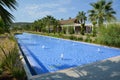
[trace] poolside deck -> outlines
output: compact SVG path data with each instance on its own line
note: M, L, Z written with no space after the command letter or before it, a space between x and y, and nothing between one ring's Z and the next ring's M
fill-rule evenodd
M49 73L42 75L33 76L32 79L33 80L120 80L120 56L115 57L111 58L110 58L102 61L86 65L81 67L77 67L64 70L58 71L53 73Z

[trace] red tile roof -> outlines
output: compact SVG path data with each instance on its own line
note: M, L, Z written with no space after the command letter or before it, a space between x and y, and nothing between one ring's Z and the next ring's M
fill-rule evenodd
M74 19L65 20L61 20L60 23L62 25L72 24L76 23L76 18L72 18Z

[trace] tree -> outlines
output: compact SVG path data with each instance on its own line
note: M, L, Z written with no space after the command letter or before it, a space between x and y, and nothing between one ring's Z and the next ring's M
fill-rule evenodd
M62 17L61 20L64 20Z
M50 33L50 27L54 22L55 19L53 19L55 18L49 15L45 18L47 19L47 23L46 21L48 28L48 33Z
M59 24L59 21L55 19L54 18L53 25L53 30L54 34L57 32ZM58 32L60 32L59 30Z
M115 20L116 19L114 15L115 14L117 13L113 10L112 5L113 2L112 1L108 1L108 2L105 0L99 0L98 2L89 4L93 7L93 9L88 11L89 15L89 20L93 23L97 23L99 27L100 26L105 22L108 22L112 20Z
M59 21L54 18L55 17L49 16L47 16L43 18L38 20L33 23L33 29L36 31L42 32L40 31L45 32L47 31L49 34L52 30L54 33L57 31L57 26L59 25ZM46 29L47 29L47 30L46 31Z
M16 4L17 4L16 0L0 0L0 19L3 21L4 25L5 26L1 27L0 31L3 30L3 32L8 32L9 33L10 32L9 27L12 22L12 21L14 18L15 17L4 8L7 8L11 10L16 9ZM3 29L2 30L2 28L3 28Z
M51 28L52 26L55 33L55 28L57 27L58 21L53 17L49 15L49 16L44 17L43 20L44 18L44 23L46 24L48 31L48 33L50 33L52 28Z
M11 10L16 9L16 4L17 4L16 0L0 0L0 16L3 21L5 24L9 24L12 23L12 19L14 19L13 15L6 10L5 7L9 8Z
M33 30L37 31L35 32L39 31L39 28L38 21L34 21L33 25L31 26L33 26Z
M92 21L93 26L92 35L94 37L95 37L97 33L96 28L96 21Z
M80 23L82 28L81 29L81 34L84 35L85 29L85 22L87 19L87 17L85 15L86 13L82 11L81 12L80 11L76 17L79 23Z
M72 19L70 16L69 19Z
M4 24L1 18L0 21L0 34L3 34L4 32Z

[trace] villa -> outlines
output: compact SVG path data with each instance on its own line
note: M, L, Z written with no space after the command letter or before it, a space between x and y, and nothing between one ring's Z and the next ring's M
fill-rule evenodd
M80 33L81 27L81 25L76 18L72 18L72 19L65 20L61 20L60 23L61 27L67 27L67 31L69 26L70 28L70 26L75 28L74 29L74 30L76 34ZM85 30L86 33L90 33L92 30L92 24L85 24L86 29Z

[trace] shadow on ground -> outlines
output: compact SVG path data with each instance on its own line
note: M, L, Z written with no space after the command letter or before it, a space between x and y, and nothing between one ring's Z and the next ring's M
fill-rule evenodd
M110 59L94 63L80 67L73 68L59 71L54 73L48 74L43 75L38 77L38 80L120 80L120 56Z

